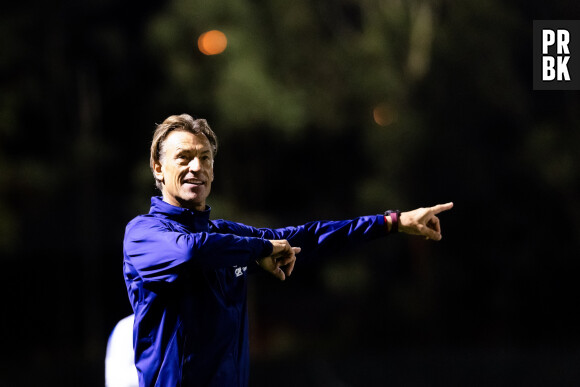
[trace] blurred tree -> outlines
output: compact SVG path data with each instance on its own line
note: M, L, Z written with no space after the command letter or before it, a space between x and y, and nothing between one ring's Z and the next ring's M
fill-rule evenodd
M341 213L381 208L390 202L405 204L404 167L421 141L424 125L408 99L413 84L428 72L434 15L432 2L313 2L259 2L239 0L235 2L172 1L164 12L156 16L149 30L150 51L167 65L164 69L166 83L160 87L157 100L162 106L181 106L194 114L209 117L228 150L219 156L227 170L219 170L216 195L234 203L240 211L287 215L300 213L317 215L332 214L335 208L342 208ZM209 29L221 29L228 37L228 46L224 54L207 57L198 52L194 46L197 36ZM381 128L373 120L373 109L385 105L394 117L388 127ZM274 187L284 186L286 178L296 182L289 196ZM317 200L315 190L303 189L309 185L324 187ZM260 138L252 144L249 138Z
M536 19L566 19L579 14L579 4L567 0L541 1L355 0L292 1L216 0L48 2L27 0L3 4L0 14L0 166L0 259L9 278L5 283L6 332L26 331L26 338L7 343L11 359L2 362L3 382L12 385L33 384L99 385L105 336L128 310L119 267L122 230L129 218L148 209L148 196L154 193L147 152L154 125L169 114L185 112L208 118L224 145L216 163L217 178L211 200L216 215L259 225L279 225L319 218L346 217L396 206L402 209L452 199L458 205L444 223L451 242L433 247L416 240L392 239L388 260L381 246L372 246L361 254L370 258L336 257L319 271L306 272L277 291L281 299L301 301L282 308L275 299L256 299L256 310L267 307L271 319L287 320L308 310L313 321L294 321L295 328L312 340L295 340L314 348L339 349L337 343L364 350L391 344L426 346L538 344L578 347L577 319L569 307L579 294L575 286L580 238L579 167L579 96L577 92L531 92L531 20ZM229 44L222 54L206 57L195 48L199 34L215 28L225 32ZM27 384L19 378L32 368L40 372ZM283 344L293 328L286 327L275 342ZM355 340L341 339L359 331Z

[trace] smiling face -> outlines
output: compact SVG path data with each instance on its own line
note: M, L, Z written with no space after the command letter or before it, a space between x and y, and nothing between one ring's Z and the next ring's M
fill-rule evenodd
M160 161L154 165L154 175L162 184L163 200L171 205L201 211L206 208L206 200L211 190L211 184L213 180L213 157L211 145L204 134L195 134L181 130L174 130L168 134L163 143Z

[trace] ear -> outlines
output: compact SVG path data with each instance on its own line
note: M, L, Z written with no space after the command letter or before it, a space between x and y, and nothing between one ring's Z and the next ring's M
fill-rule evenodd
M154 164L153 174L154 174L155 179L161 182L164 182L163 173L163 169L161 163L158 162Z

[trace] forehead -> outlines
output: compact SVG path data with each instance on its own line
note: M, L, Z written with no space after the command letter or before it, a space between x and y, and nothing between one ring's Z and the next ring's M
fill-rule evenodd
M198 134L194 134L190 132L181 130L177 130L169 133L166 138L164 142L164 147L166 151L173 151L185 149L188 150L211 150L211 147L209 141L204 134L200 133Z

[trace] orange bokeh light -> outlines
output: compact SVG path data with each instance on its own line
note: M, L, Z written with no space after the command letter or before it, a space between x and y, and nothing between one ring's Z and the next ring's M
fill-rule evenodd
M373 112L373 116L375 123L381 126L388 126L393 123L397 120L397 112L393 106L389 103L383 102L374 107Z
M212 30L204 33L199 36L198 41L198 47L201 52L206 55L214 55L222 53L226 49L227 43L227 39L224 33L218 30Z

